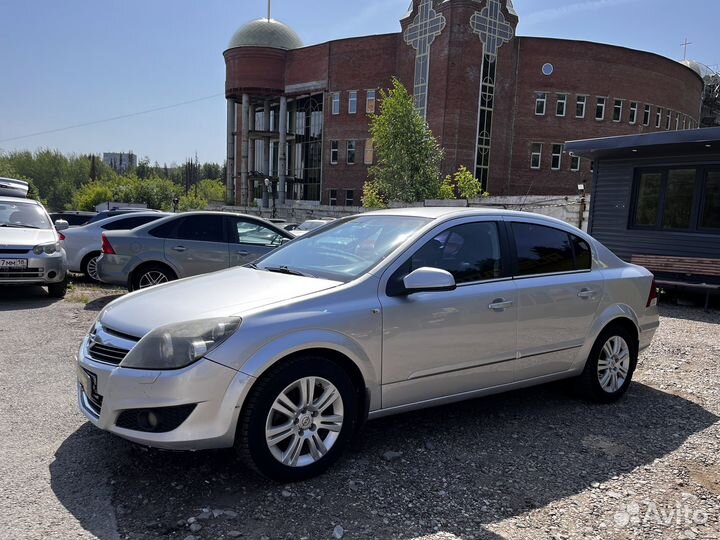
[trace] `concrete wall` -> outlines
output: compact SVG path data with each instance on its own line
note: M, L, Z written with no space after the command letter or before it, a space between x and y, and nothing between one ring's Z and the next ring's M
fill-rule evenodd
M502 196L490 197L468 201L463 200L453 201L428 201L411 205L392 205L393 207L412 206L448 206L469 207L491 207L532 212L560 219L577 227L587 230L590 198L588 195L583 201L576 195L570 196L547 197L539 196ZM256 215L268 219L272 218L283 219L289 222L300 223L308 219L314 219L326 217L340 218L368 211L366 208L358 207L321 205L313 202L299 201L292 201L283 206L277 205L274 214L272 208L228 206L216 206L212 209Z

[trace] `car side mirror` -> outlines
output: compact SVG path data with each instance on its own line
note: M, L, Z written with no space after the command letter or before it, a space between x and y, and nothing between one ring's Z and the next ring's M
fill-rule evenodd
M57 220L54 225L56 230L57 231L61 231L65 230L69 228L69 223L65 220Z
M427 267L423 267L415 270L403 278L403 282L406 294L412 294L420 292L430 292L453 291L458 287L452 274L442 269Z

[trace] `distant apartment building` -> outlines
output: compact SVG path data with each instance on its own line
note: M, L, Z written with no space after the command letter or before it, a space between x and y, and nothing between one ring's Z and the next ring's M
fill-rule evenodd
M137 167L137 156L133 153L104 153L102 158L104 163L120 174L127 172L129 170Z

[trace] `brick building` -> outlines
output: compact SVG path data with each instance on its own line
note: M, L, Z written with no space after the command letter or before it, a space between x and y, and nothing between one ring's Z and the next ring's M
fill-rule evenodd
M358 205L368 168L375 158L368 132L368 114L377 110L378 89L387 88L395 75L414 93L416 104L445 151L443 174L452 173L462 164L471 169L493 195L550 195L575 193L579 183L589 183L591 163L563 153L563 141L698 127L704 84L699 74L685 65L652 53L590 42L516 36L518 17L510 0L413 0L411 9L401 19L399 33L344 39L306 47L291 28L271 18L254 21L237 30L224 54L227 69L226 92L228 103L228 188L240 205L261 196L268 177L277 183L280 202L288 199L315 200L328 204Z

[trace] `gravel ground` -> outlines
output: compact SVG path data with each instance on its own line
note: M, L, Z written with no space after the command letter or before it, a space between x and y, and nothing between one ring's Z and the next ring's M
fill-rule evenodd
M426 540L477 539L543 540L548 539L720 539L720 362L720 313L686 307L662 306L662 326L652 347L643 353L634 384L625 399L612 406L589 405L568 395L563 385L552 385L375 421L367 425L362 444L323 477L286 487L258 478L228 452L172 453L141 449L91 427L76 410L72 355L104 301L99 290L76 290L64 301L51 301L39 290L0 292L0 539L61 538L194 539L250 538L254 539L421 538Z

